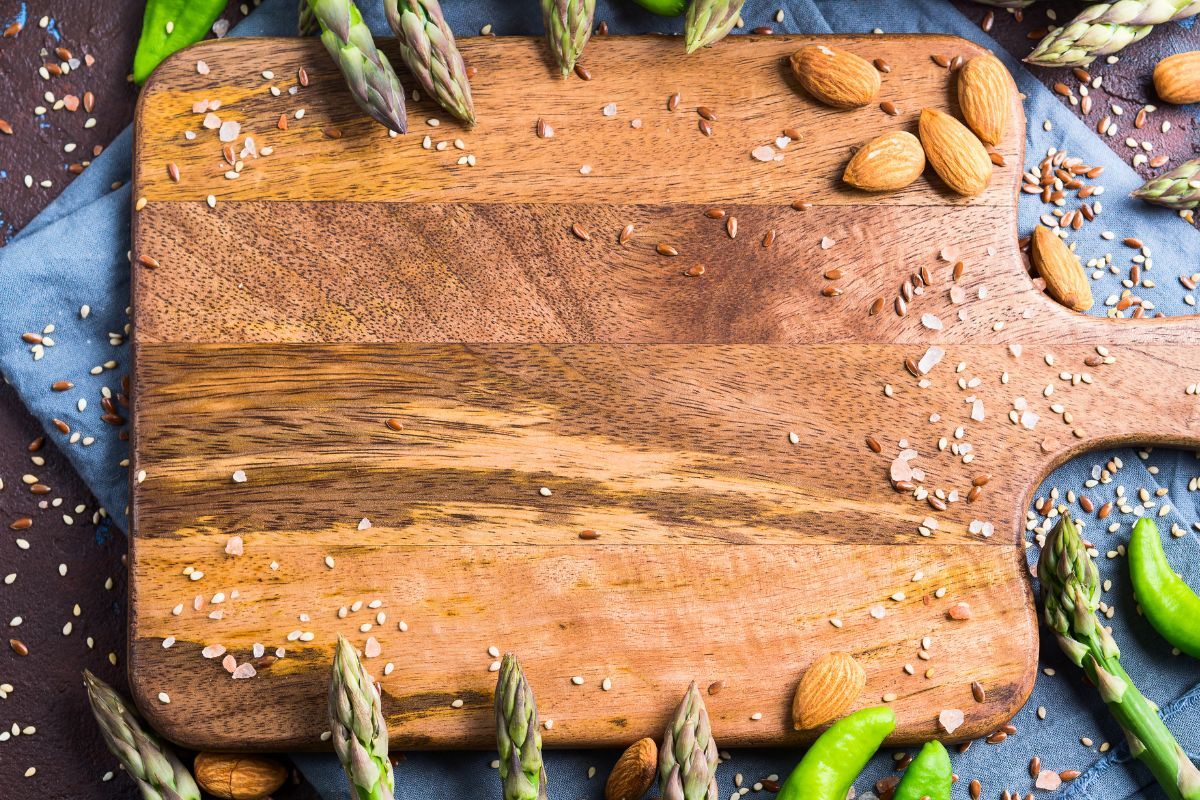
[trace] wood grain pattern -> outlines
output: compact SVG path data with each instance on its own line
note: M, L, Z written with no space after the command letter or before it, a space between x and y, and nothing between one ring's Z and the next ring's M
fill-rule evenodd
M1200 320L1094 320L1064 310L1035 289L1017 251L1015 202L1023 142L1013 131L999 149L1009 159L982 197L962 202L926 178L895 195L869 196L838 185L848 147L891 127L911 128L922 104L953 109L953 81L927 57L977 52L955 38L834 37L838 45L893 63L883 90L905 113L830 112L800 94L781 64L807 37L737 37L687 60L663 37L597 38L588 49L593 82L552 78L533 39L466 40L482 125L472 132L426 126L427 105L410 112L415 134L395 140L358 118L315 42L246 40L201 45L167 63L144 92L137 131L135 250L160 266L136 269L131 671L139 705L170 738L201 748L319 748L328 660L336 633L377 638L383 653L368 663L382 682L392 739L405 748L491 744L489 645L520 653L535 686L550 746L620 745L660 730L688 680L725 683L708 701L718 742L731 745L805 741L787 719L791 693L805 666L830 648L852 651L868 670L860 708L894 692L900 743L933 737L939 710L962 707L967 720L955 739L988 734L1016 712L1032 688L1038 638L1021 533L1031 491L1052 467L1088 449L1128 442L1200 445L1200 404L1183 389L1198 379ZM193 102L208 96L271 152L228 180L212 130L185 141ZM915 448L926 487L958 495L944 512L890 487L888 467L903 447ZM243 662L256 642L288 653L249 681L234 681L198 651L219 642ZM796 125L804 134L779 163L754 163L748 151ZM900 284L924 267L930 280L902 318L890 310ZM691 107L702 100L718 110L717 136L702 137ZM947 354L922 380L905 369L935 344ZM738 236L701 212L715 205L738 219ZM1032 430L1009 420L1016 405L1041 416ZM308 89L285 93L300 65L313 77ZM424 133L468 149L422 150ZM948 606L969 602L971 621L949 621ZM539 115L557 128L553 140L533 135ZM282 96L267 95L263 69L274 69ZM231 536L243 539L245 555L224 555ZM685 96L680 112L664 108L670 91ZM844 294L824 298L830 269ZM917 657L925 635L934 638L930 662ZM973 503L963 499L982 475L989 479ZM971 699L971 680L987 687L986 703ZM972 533L972 521L993 523L995 536ZM479 156L475 168L453 163L464 151ZM179 184L166 178L166 161L182 167ZM195 57L210 63L209 79L194 74ZM637 232L623 247L616 236L630 222ZM679 248L679 257L657 255L660 241ZM338 617L354 601L382 603Z

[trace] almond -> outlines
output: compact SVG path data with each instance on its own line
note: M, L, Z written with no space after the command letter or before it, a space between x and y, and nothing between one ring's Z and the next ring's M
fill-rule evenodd
M201 753L196 756L193 772L200 787L210 794L223 800L262 800L280 788L287 776L287 769L276 760L263 756L208 753Z
M866 682L865 672L860 664L848 653L834 652L822 656L808 668L801 679L794 695L792 708L793 726L796 730L812 729L843 715L862 691Z
M958 73L957 91L961 112L967 124L984 143L995 146L1001 141L1011 113L1013 80L1003 63L993 55L985 54L971 58Z
M605 788L605 800L641 800L652 784L657 770L657 745L652 738L643 738L631 745L620 757L609 776Z
M823 45L809 45L797 50L790 58L791 68L797 80L806 91L819 101L836 108L850 108L863 106L871 102L880 88L880 74L871 63L852 53Z
M1160 98L1165 102L1182 105L1200 102L1200 50L1173 55L1160 61L1155 68L1153 76L1154 85Z
M964 125L952 116L932 108L924 108L921 113L919 123L920 140L928 160L936 172L951 189L961 195L974 196L984 192L992 173L993 165L981 141Z
M1031 254L1034 265L1045 282L1047 291L1055 300L1076 311L1086 311L1092 307L1093 301L1090 285L1078 258L1060 237L1046 227L1040 225L1035 228L1031 241Z
M852 186L867 191L887 191L900 189L912 183L921 173L925 166L925 155L918 138L905 131L895 131L875 138L862 147L851 159L844 172L843 179Z

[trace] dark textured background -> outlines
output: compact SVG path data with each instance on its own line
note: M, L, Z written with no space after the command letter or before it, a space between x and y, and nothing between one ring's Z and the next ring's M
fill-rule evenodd
M91 523L97 504L50 442L34 453L28 447L42 432L9 387L0 386L0 577L17 573L11 586L0 582L0 684L13 684L15 691L0 703L0 731L34 726L37 731L0 742L0 798L42 800L135 797L135 789L106 751L88 711L78 672L86 666L124 691L125 607L125 538L119 531ZM0 31L24 13L26 26L13 37L0 39L0 118L12 124L13 136L0 136L0 245L13 236L68 184L77 169L130 122L137 90L126 80L145 0L0 0ZM1093 128L1114 101L1124 107L1127 120L1154 97L1150 77L1155 61L1177 51L1200 49L1200 29L1167 24L1124 53L1117 65L1095 64L1091 74L1103 76L1103 88L1092 91L1094 108L1087 118ZM1200 154L1200 122L1196 109L1161 106L1137 137L1155 142L1152 155L1169 153L1171 166ZM1029 35L1049 24L1048 10L1064 21L1083 6L1068 0L1034 5L1020 22L1004 10L995 10L992 33L1012 54L1025 55L1033 45ZM95 93L94 127L86 130L84 110L33 115L48 89L57 95ZM95 63L47 81L39 77L38 66L56 60L55 47L65 47L79 60L90 54ZM1067 70L1035 70L1048 87L1062 81L1078 95L1079 81ZM1123 120L1121 135L1105 139L1127 162L1135 151L1123 144L1132 126ZM309 788L289 782L276 800L305 800L314 796ZM45 495L31 495L20 478L28 472L53 490ZM982 22L989 9L967 2L955 2L970 18ZM22 516L35 520L29 531L11 531L8 525ZM52 181L51 187L24 187L24 175ZM21 658L6 643L19 638L31 651ZM226 17L235 22L242 15L234 2ZM19 536L32 544L27 551L15 546ZM748 27L770 24L770 20L749 19ZM1167 119L1173 127L1165 136L1159 126ZM118 774L109 783L101 780L110 769ZM22 777L29 766L38 769L33 778ZM45 29L37 25L43 15L52 19ZM25 620L15 628L8 624L17 615ZM63 151L70 141L78 145L72 154ZM74 626L69 636L61 632L68 621ZM34 456L45 458L44 467L31 462ZM67 564L67 576L59 576L59 564ZM62 497L61 508L49 503Z

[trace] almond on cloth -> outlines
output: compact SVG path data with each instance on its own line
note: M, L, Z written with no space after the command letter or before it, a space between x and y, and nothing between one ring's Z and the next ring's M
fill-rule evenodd
M1012 92L1014 84L1009 72L1000 60L992 55L986 54L971 58L958 72L957 93L962 114L968 126L985 144L996 146L1001 140L1010 117Z
M608 778L605 787L605 800L641 800L654 781L657 769L657 745L652 738L643 738L634 743L621 755Z
M1094 305L1090 285L1078 258L1061 238L1048 228L1039 225L1035 228L1031 241L1031 255L1034 265L1045 282L1047 291L1055 300L1076 311L1086 311Z
M1159 97L1165 102L1181 105L1200 102L1200 50L1172 55L1159 62L1154 70L1153 81Z
M812 729L841 716L847 711L865 687L866 675L861 665L849 653L833 652L821 656L804 673L795 692L792 707L793 726L795 730Z
M907 131L896 131L884 134L870 141L853 156L845 169L843 177L844 181L854 187L868 191L888 191L900 189L912 183L924 170L926 159L920 141Z
M880 74L871 63L855 54L825 45L808 45L797 50L790 58L791 69L800 85L817 100L837 108L851 108L863 106L871 102L880 88Z
M991 177L993 166L989 156L981 141L966 126L950 115L932 108L924 108L921 113L919 123L920 140L927 159L935 171L952 190L963 196L976 196L985 190Z

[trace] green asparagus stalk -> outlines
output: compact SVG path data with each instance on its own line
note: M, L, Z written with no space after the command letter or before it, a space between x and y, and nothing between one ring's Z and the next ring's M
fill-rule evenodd
M308 6L322 29L321 39L329 53L341 71L356 102L363 110L379 122L397 133L406 133L407 122L403 89L387 57L376 49L369 29L352 0L308 0Z
M1100 3L1088 7L1066 25L1052 32L1042 39L1025 61L1032 64L1055 67L1087 66L1098 56L1114 53L1145 37L1155 25L1186 18L1200 13L1200 0L1119 0L1112 3Z
M495 707L499 756L499 771L503 786L504 800L547 800L547 779L541 752L541 741L538 717L534 695L514 654L506 654L500 668L495 695Z
M686 52L691 53L697 49L713 44L726 36L737 22L745 0L693 0L687 10L685 21L685 34Z
M200 790L188 770L170 750L166 749L154 734L147 730L133 709L109 686L86 669L83 674L90 705L109 749L123 765L126 771L138 784L143 800L201 800Z
M1200 206L1200 158L1183 163L1174 169L1148 181L1141 187L1133 192L1132 196L1140 198L1148 202L1179 210L1194 209Z
M715 800L718 791L715 776L718 759L717 747L712 737L708 714L697 685L693 680L666 731L659 752L659 783L662 800Z
M1038 576L1041 583L1045 622L1054 632L1061 648L1076 665L1081 667L1125 732L1132 754L1148 767L1171 800L1200 800L1200 771L1191 762L1148 700L1140 692L1120 664L1118 648L1109 631L1097 622L1096 612L1099 606L1101 589L1098 571L1073 521L1065 514L1046 538L1038 566Z
M383 716L379 690L366 671L356 650L346 638L339 636L334 656L328 710L332 742L357 800L392 800L394 792L394 774L388 755L388 733Z
M590 38L595 8L595 0L541 0L543 18L547 39L554 57L564 76L571 72Z
M320 26L309 4L308 0L299 0L297 31L298 35L302 37L314 35L320 33Z
M385 0L384 8L388 23L399 39L402 57L426 94L434 97L441 106L456 117L472 125L475 121L472 97L464 63L456 45L454 36L442 13L438 0Z

